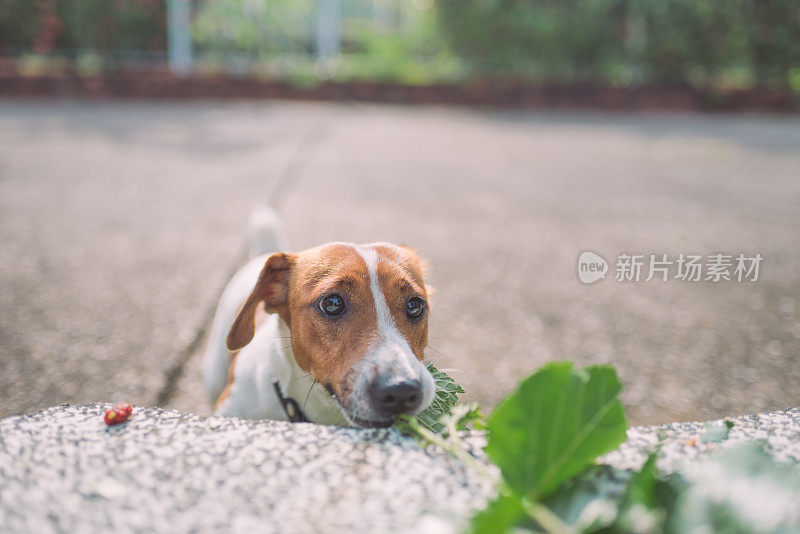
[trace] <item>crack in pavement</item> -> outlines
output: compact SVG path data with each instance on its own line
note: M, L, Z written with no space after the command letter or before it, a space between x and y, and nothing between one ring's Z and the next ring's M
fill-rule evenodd
M185 367L193 355L199 348L213 319L218 301L227 283L247 258L248 250L247 235L233 258L224 278L214 293L214 298L206 305L194 331L192 338L165 373L163 386L155 397L155 406L163 406L173 399L178 382L184 374ZM284 170L273 184L266 196L265 203L278 211L293 187L297 185L328 133L329 126L320 119L311 125L307 132L302 136L294 153L288 162Z

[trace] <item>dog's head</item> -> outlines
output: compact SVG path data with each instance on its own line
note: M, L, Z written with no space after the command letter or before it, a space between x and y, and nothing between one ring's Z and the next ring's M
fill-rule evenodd
M346 418L357 426L372 427L390 426L397 415L418 413L430 404L434 393L434 379L421 362L427 342L428 316L429 311L421 258L411 249L386 243L359 245L332 243L294 254L276 253L268 258L254 289L238 314L228 337L228 349L237 350L249 343L254 334L254 315L263 301L265 311L279 314L291 330L293 351L297 363L336 398Z

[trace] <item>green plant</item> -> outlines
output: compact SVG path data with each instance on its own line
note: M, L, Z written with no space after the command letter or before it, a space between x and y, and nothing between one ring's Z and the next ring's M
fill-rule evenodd
M85 50L108 52L114 51L139 52L160 52L166 49L166 3L158 0L43 0L34 2L30 0L3 0L0 4L0 53L8 49L33 50L41 54L63 51L79 52Z
M410 433L409 421L435 433L440 433L447 429L443 420L446 416L450 416L457 402L459 393L464 393L464 389L445 373L437 369L431 362L425 366L434 378L435 391L434 397L429 407L415 417L403 417L397 422L396 427L406 433Z
M630 69L629 83L672 83L689 84L702 88L710 86L721 87L758 84L783 89L792 88L791 71L800 63L800 20L797 0L732 0L724 2L717 0L565 0L558 2L535 0L524 2L513 0L437 0L440 26L444 37L459 56L468 60L477 71L487 76L531 77L555 82L592 81L619 83L621 70Z
M778 463L758 441L747 442L698 459L679 473L661 474L657 467L658 449L650 454L638 472L615 472L609 467L594 464L597 458L625 441L627 424L619 397L622 387L613 367L600 365L579 369L570 362L554 362L546 365L521 382L485 421L476 404L458 405L454 396L462 389L443 373L430 366L437 380L437 406L417 417L406 417L398 424L403 431L415 435L423 445L436 444L496 483L499 495L473 517L468 530L474 534L512 532L585 533L786 532L800 530L800 472L796 466ZM486 453L499 470L501 476L471 455L463 445L458 432L468 427L488 430ZM733 423L727 420L706 424L701 441L708 443L727 440ZM622 478L622 488L616 487L613 480Z
M278 0L260 1L236 0L212 0L198 4L193 24L192 34L200 52L210 52L246 53L259 58L264 58L281 53L286 54L312 51L314 46L312 29L314 21L315 2L311 0Z

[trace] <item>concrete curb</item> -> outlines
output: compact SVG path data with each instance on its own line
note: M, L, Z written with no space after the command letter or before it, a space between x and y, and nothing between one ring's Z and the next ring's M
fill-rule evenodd
M108 404L97 403L79 406L62 405L33 414L0 419L0 523L7 532L320 532L454 532L462 528L474 510L481 508L494 492L491 484L436 447L420 448L413 439L403 437L393 430L363 430L269 421L252 421L215 417L207 418L154 408L136 408L129 423L107 428L101 417ZM702 444L703 423L682 423L629 429L627 442L601 460L616 469L620 484L626 479L621 470L638 467L661 438L662 468L672 470L714 448L726 447L748 439L762 439L779 459L800 462L800 409L733 418L735 424L728 441ZM473 432L464 437L475 456L482 460L483 435Z

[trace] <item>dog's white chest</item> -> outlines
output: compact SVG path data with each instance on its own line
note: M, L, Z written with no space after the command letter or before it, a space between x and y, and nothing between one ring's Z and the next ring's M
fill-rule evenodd
M253 419L289 420L272 382L277 381L282 393L296 402L308 419L314 423L336 425L348 425L337 402L307 373L298 366L292 353L290 332L277 315L270 315L255 333L253 340L239 352L234 368L234 379L229 397L218 408L216 415L232 416Z

